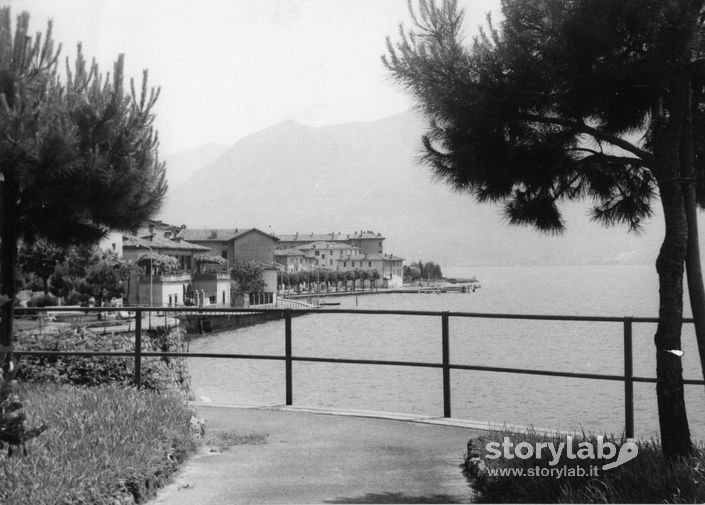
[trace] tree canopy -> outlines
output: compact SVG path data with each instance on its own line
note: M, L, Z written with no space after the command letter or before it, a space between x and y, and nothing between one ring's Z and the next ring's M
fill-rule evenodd
M263 292L265 285L262 268L253 262L237 262L230 270L231 279L236 282L236 292L244 294L255 294Z
M17 240L22 239L30 246L40 237L60 245L96 243L109 229L125 230L134 228L158 210L166 192L165 167L158 159L158 137L153 127L154 117L152 110L160 91L149 87L145 70L141 87L136 89L133 81L125 88L123 72L124 60L122 54L117 58L112 73L102 74L96 63L88 64L79 45L73 66L67 61L63 75L58 69L59 50L55 46L50 22L44 35L29 36L29 13L19 14L13 30L9 6L0 9L0 172L2 176L2 224L0 231L2 242L2 293L12 298L15 294L14 266L17 260ZM10 345L11 313L5 313L3 319L2 345Z
M421 156L437 178L483 202L502 203L507 223L532 226L544 232L561 233L565 227L560 201L589 199L594 219L604 224L624 224L631 230L638 230L643 220L653 215L653 206L659 199L664 212L666 232L657 263L660 286L659 324L656 332L657 392L663 449L668 456L688 454L691 449L683 392L682 365L667 349L680 349L683 302L683 274L686 263L701 360L705 371L705 295L700 267L695 205L705 202L705 145L702 141L705 123L705 49L703 1L684 0L502 0L502 19L497 25L491 20L470 43L464 39L463 13L455 0L447 0L439 5L430 0L419 0L410 31L401 27L397 43L388 38L388 53L382 59L396 81L412 95L429 122Z
M414 32L402 34L400 43L390 46L384 61L397 80L418 99L418 104L431 121L424 143L424 161L432 167L438 178L482 201L503 202L507 220L513 224L530 224L543 231L561 232L565 225L557 202L588 198L594 202L593 217L607 224L624 223L637 230L642 219L650 216L657 186L655 177L654 129L660 126L654 106L667 107L672 100L668 82L682 63L669 57L679 46L687 43L693 27L679 2L591 0L574 1L504 1L501 8L505 18L498 29L492 24L466 46L463 37L463 14L452 0L440 6L421 0Z
M42 239L30 246L26 245L20 249L18 262L21 269L26 273L30 272L42 279L44 294L48 294L49 290L49 278L54 274L56 267L66 259L67 251L52 244Z
M158 139L153 127L154 115L150 112L158 97L158 89L149 89L146 70L139 93L132 82L129 90L125 89L123 71L124 57L119 55L111 74L102 74L96 63L87 64L79 45L73 69L67 63L64 80L57 69L58 51L54 50L50 24L42 45L40 33L33 43L28 34L29 15L25 12L18 17L13 44L9 7L0 10L0 36L4 50L0 54L0 164L7 192L15 196L13 214L14 222L21 237L31 244L38 235L59 244L94 242L102 237L107 229L133 229L159 209L166 190L164 165L159 163L157 153Z

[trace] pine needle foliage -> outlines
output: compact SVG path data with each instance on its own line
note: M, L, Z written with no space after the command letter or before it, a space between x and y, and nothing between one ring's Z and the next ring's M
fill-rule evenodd
M578 1L556 0L502 1L503 20L497 27L489 17L487 26L469 43L463 35L463 14L455 0L447 0L439 6L430 0L420 0L411 31L400 27L399 42L387 41L388 51L382 60L398 83L417 99L418 106L429 119L429 128L424 138L423 161L433 169L437 178L464 192L472 194L480 202L504 202L505 216L511 224L530 225L545 232L560 233L566 228L558 204L562 201L588 198L594 202L592 217L606 225L623 224L635 232L653 212L652 205L658 192L653 170L653 131L660 126L653 116L656 104L668 110L670 78L682 63L670 57L676 47L687 39L682 2L591 0ZM698 118L701 129L705 118Z

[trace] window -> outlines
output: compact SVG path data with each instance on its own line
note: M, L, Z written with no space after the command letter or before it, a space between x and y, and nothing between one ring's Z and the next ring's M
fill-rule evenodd
M315 256L319 256L320 252L321 251L315 251Z
M209 297L209 303L212 304L216 304L217 302L217 296L214 295Z
M221 250L221 257L227 260L228 259L228 255L227 250L223 250L222 252Z
M325 259L325 254L321 255L321 257L324 261Z
M347 262L343 262L343 267L347 267Z
M226 303L226 293L224 290L222 293L222 304L225 305Z
M372 266L371 261L368 262L368 263L369 268L370 267Z

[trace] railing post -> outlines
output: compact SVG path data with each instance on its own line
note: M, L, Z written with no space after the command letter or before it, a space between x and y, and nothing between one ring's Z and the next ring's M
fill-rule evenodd
M134 379L137 389L141 389L141 347L142 325L142 311L138 308L135 312L135 340L134 373Z
M441 316L442 320L442 354L443 376L443 391L444 417L448 418L451 417L451 396L450 373L449 346L449 312L443 312Z
M624 317L624 379L625 401L625 436L628 438L634 438L634 408L633 385L633 363L632 340L632 317Z
M292 371L292 347L291 310L287 308L284 312L285 322L285 373L286 395L286 405L293 405Z

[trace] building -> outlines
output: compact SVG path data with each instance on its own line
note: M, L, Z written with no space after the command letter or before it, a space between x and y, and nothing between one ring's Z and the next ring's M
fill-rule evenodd
M403 286L403 263L404 259L390 254L382 254L374 253L370 254L364 253L357 253L344 256L338 260L338 270L344 271L365 270L374 270L378 272L386 287L399 287Z
M219 262L211 260L211 256L205 255L196 258L196 266L192 272L191 277L193 293L189 293L192 304L200 306L211 306L215 305L226 306L231 306L232 302L231 281L229 272Z
M292 235L276 235L279 240L278 247L284 249L293 248L317 242L339 243L348 244L359 248L364 253L375 253L382 254L384 250L383 244L385 239L381 233L375 233L371 231L360 230L350 234L335 233L319 234L302 234L296 233Z
M339 271L352 271L356 269L377 271L386 286L395 287L403 284L403 259L383 252L385 239L381 233L361 230L352 234L331 233L327 234L307 234L279 235L278 249L275 253L275 259L287 272L293 272L323 268ZM304 252L303 257L295 251Z
M314 242L298 246L296 249L303 252L309 264L315 268L324 268L334 270L338 270L338 261L343 257L362 253L361 249L346 242Z
M112 252L121 257L123 256L123 234L119 232L110 232L99 242L98 247L103 251L108 251Z
M185 225L177 226L173 225L157 220L147 220L135 231L134 235L143 238L155 235L164 238L170 239L175 237L181 229L185 228Z
M178 261L180 271L191 272L194 267L193 260L196 255L210 252L207 247L185 241L177 237L172 240L155 234L146 238L142 238L134 236L124 235L122 239L122 255L125 259L135 261L146 253L150 253L164 255L174 257Z
M275 264L279 266L281 270L291 273L302 271L310 270L314 268L315 260L307 256L305 252L297 248L288 248L286 249L275 249L274 254L274 258Z
M134 236L123 236L122 243L122 257L135 263L146 257L168 256L174 258L177 268L162 269L152 261L145 274L132 276L128 294L128 303L153 306L175 306L184 305L193 289L191 274L194 264L194 256L207 252L208 248L183 241L179 239L173 240L165 238L159 234L151 234L148 239Z
M228 267L232 267L236 262L249 262L253 261L269 265L274 263L274 252L279 239L255 228L245 229L197 229L181 228L177 236L185 241L205 247L209 250L209 254L220 256L227 260Z
M265 286L264 291L255 298L251 297L247 302L251 305L276 304L277 280L277 269L275 265L275 250L278 242L277 238L256 228L212 229L196 229L182 228L177 236L187 241L207 248L210 255L218 256L226 260L226 269L230 269L237 263L255 263L262 271ZM242 300L233 298L232 303L238 307L247 303Z

